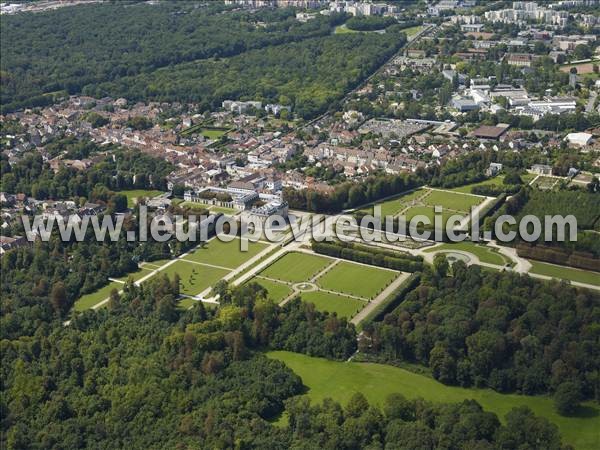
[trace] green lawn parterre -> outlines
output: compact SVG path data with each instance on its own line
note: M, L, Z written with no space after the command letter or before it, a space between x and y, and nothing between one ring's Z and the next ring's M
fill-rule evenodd
M291 252L286 254L250 280L264 286L269 292L269 297L279 302L285 299L294 291L292 285L298 283L310 281L313 277L328 268L326 272L321 274L314 282L314 291L297 293L304 302L314 303L317 310L335 313L340 317L351 318L363 308L369 300L373 298L395 279L399 276L399 272L384 269L372 266L363 265L347 261L338 261L328 257L296 252Z
M582 270L574 268L546 263L532 260L530 260L532 267L530 273L538 274L560 279L600 286L600 273L591 271Z
M483 202L484 198L482 197L454 192L445 191L431 190L430 194L424 198L424 202L428 205L435 206L441 206L446 209L463 212L469 212L471 207L478 205Z
M281 302L290 295L293 291L289 285L264 279L257 277L253 277L250 281L258 284L265 288L268 292L268 298L277 303Z
M342 261L337 264L317 280L319 287L325 289L357 296L367 299L372 299L396 278L398 277L398 272L370 266L355 264L350 262Z
M135 205L138 198L152 198L164 193L162 191L154 190L150 190L138 189L136 190L127 190L119 191L120 194L124 194L127 198L127 204L128 208L133 208Z
M361 392L374 404L382 405L385 398L392 393L400 393L409 398L421 397L431 402L460 402L466 399L475 399L487 410L496 413L501 420L514 407L525 405L531 408L535 414L546 418L558 426L564 441L572 445L578 450L598 450L600 423L600 407L594 402L586 403L580 414L574 417L560 416L555 412L552 399L548 397L511 394L501 394L489 389L464 388L444 385L429 377L392 366L372 363L338 362L285 351L267 352L268 357L282 361L300 377L309 390L306 395L314 402L319 402L328 397L345 405L354 393Z
M230 271L221 269L198 264L182 260L178 260L159 272L159 275L166 275L172 279L177 272L180 278L180 293L193 296L200 293L211 286L230 272Z
M165 259L149 262L142 262L138 270L117 279L122 282L114 281L92 293L83 296L75 302L74 308L77 312L88 309L107 298L113 288L122 289L124 283L130 276L135 282L157 270L153 276L165 274L171 278L177 273L181 280L181 294L196 295L208 288L229 273L265 249L269 245L259 242L248 242L248 251L242 251L240 247L240 239L237 238L227 243L217 239L213 239L184 258L179 259L164 269L161 268L171 260ZM214 265L220 267L210 267Z
M396 216L402 213L405 217L408 227L408 224L412 218L418 215L425 215L431 222L430 228L434 226L435 213L434 206L441 206L442 225L445 225L450 216L455 215L466 216L470 211L471 206L476 206L484 201L484 197L471 195L461 192L436 190L427 188L421 188L398 196L392 199L374 204L381 207L381 213L382 217L391 216ZM368 214L373 214L375 207L371 206L361 209L360 212Z
M231 269L238 267L268 247L268 244L260 242L252 242L248 241L248 251L242 251L241 246L241 240L237 238L229 242L225 242L215 238L213 238L202 246L182 259L192 261L219 266Z
M270 278L295 283L307 281L316 275L326 267L332 263L331 259L320 256L296 252L291 252L286 254L261 272L260 275Z
M342 317L351 318L359 312L366 306L366 302L352 298L327 292L319 291L314 291L310 292L304 292L299 295L304 302L313 303L317 310L331 313L335 312L338 317Z
M449 251L458 250L471 253L479 258L481 262L503 266L510 262L507 258L491 248L484 245L476 244L472 242L464 241L466 242L449 243L445 243L423 250L426 253L432 253L440 251Z

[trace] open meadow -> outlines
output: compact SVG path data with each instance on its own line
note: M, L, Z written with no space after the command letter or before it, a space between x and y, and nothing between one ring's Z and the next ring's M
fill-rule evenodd
M400 368L382 364L332 361L284 351L274 351L266 353L269 357L282 361L299 376L308 389L307 396L313 402L319 402L328 397L345 405L355 392L362 392L370 402L380 405L390 393L400 393L409 398L421 397L432 402L460 402L466 399L473 399L480 403L484 409L496 413L501 421L512 408L524 405L532 409L534 413L546 418L558 426L564 441L574 446L576 450L597 450L598 432L600 428L600 407L593 403L586 403L575 416L570 417L560 416L555 412L552 399L544 396L528 396L513 394L501 394L489 389L480 389L446 386L427 376L414 373Z

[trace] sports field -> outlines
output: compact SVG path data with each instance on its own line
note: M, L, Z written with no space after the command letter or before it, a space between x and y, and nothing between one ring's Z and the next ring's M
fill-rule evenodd
M474 389L446 386L429 377L391 366L371 363L339 362L283 351L268 352L267 356L281 361L301 377L304 385L308 387L307 396L314 402L319 402L328 397L345 404L355 392L362 392L370 402L381 405L389 393L400 393L409 398L421 397L431 402L460 402L466 399L475 399L487 410L496 413L501 420L514 407L525 405L529 407L538 415L545 417L558 426L565 441L579 450L594 450L598 448L598 431L600 427L600 406L591 402L584 405L579 414L573 417L560 416L555 412L552 399L548 397L510 394L501 394L488 389Z
M290 252L265 269L251 280L264 286L269 292L269 297L276 301L283 301L292 295L301 297L302 301L314 303L317 310L330 312L334 312L340 317L352 318L370 301L399 276L400 272L307 253Z

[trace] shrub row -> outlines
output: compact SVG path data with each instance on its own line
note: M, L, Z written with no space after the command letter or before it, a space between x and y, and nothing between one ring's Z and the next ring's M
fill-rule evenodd
M362 328L374 322L382 319L387 314L395 310L409 292L416 288L419 284L421 277L421 273L417 272L410 275L396 290L369 313L361 323Z
M600 260L592 257L593 255L580 252L570 252L566 250L539 245L533 246L521 243L516 246L519 256L561 265L566 265L578 268L596 271L600 272Z
M358 262L405 272L416 272L422 270L423 266L422 258L407 254L402 256L392 251L381 249L376 249L365 246L349 243L337 242L320 242L312 241L312 249L317 253Z

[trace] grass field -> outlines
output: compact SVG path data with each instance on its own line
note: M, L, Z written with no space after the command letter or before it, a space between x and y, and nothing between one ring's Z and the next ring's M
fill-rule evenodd
M334 34L342 34L359 33L359 31L348 29L345 24L343 24L338 26L337 26L334 31Z
M265 249L269 245L259 242L248 242L248 251L242 251L240 247L240 239L235 239L229 242L224 242L218 239L214 238L196 250L182 259L192 261L219 266L231 269L235 268L247 261Z
M378 268L355 264L343 261L337 264L318 279L317 284L322 288L348 294L357 296L368 299L372 299L398 276L398 272Z
M390 215L394 216L400 213L405 208L409 206L412 201L417 199L425 194L427 192L423 189L419 189L414 191L394 197L395 198L376 204L381 206L381 213L383 217ZM360 211L369 214L373 214L373 205Z
M408 38L409 36L409 38L415 35L420 32L423 28L423 26L419 25L420 26L416 26L403 29L401 32L405 33Z
M91 308L102 301L109 297L112 290L115 289L118 291L122 289L123 283L113 281L101 288L91 293L84 295L77 300L72 308L76 311L83 311Z
M198 303L198 301L188 297L183 297L178 301L178 305L177 305L179 309L188 309Z
M364 301L330 293L321 291L314 291L312 292L305 292L300 295L301 299L306 302L315 304L315 308L320 311L330 312L331 313L335 312L338 317L342 317L351 318L363 309L366 304Z
M459 193L471 194L472 188L482 186L491 186L499 188L505 186L503 183L504 175L499 175L493 178L489 178L483 181L453 188L448 189L448 190ZM536 177L534 174L526 173L519 175L524 184L527 184Z
M429 218L432 227L434 224L435 215L434 206L441 206L442 210L441 215L442 219L442 223L445 227L446 222L451 215L459 215L466 216L470 211L470 207L477 205L484 201L484 198L453 191L439 191L431 189L423 188L401 195L389 200L375 204L381 206L381 211L382 217L389 216L396 216L401 213L404 215L408 224L412 218L418 215L423 215ZM374 209L373 205L359 210L364 213L373 214Z
M327 257L297 252L291 252L286 254L251 280L264 286L270 293L269 297L279 303L295 292L305 302L314 303L317 310L337 313L339 317L351 318L364 308L368 302L399 276L399 272L387 270L372 266L362 265L347 261L340 261L335 264L335 259ZM308 282L327 268L328 270L313 281L315 290L307 292L301 292L294 283Z
M186 208L198 210L208 210L212 206L201 203L189 201L182 201L177 203L177 205L181 208Z
M555 265L537 261L530 260L532 267L530 270L531 273L548 276L550 277L572 281L600 286L600 273L596 272L583 270L562 266Z
M499 253L486 246L476 244L472 242L468 242L453 243L446 243L424 250L425 253L431 253L439 251L448 251L459 250L471 253L478 257L483 262L502 266L510 262L509 260Z
M133 208L135 205L138 198L152 198L164 193L162 191L154 190L125 190L123 191L119 191L119 193L124 194L127 198L127 204L128 208Z
M151 267L145 268L147 267L143 267L133 272L131 272L127 275L115 279L125 282L130 278L134 279L133 280L133 281L137 281L145 276L149 275L151 273L153 269Z
M474 389L446 386L424 375L419 375L397 367L371 363L337 362L284 351L267 352L268 357L282 361L299 376L309 389L306 395L315 403L329 397L345 405L354 393L362 392L370 402L381 405L388 394L398 392L409 398L421 397L429 401L438 402L460 402L465 399L475 399L487 410L496 413L501 420L514 407L524 405L528 406L537 414L546 418L557 425L565 441L573 445L579 450L596 450L598 446L600 423L600 406L588 402L577 417L561 417L554 411L552 399L546 397L537 397L512 394L500 394L488 389Z
M453 188L448 189L453 192L470 194L473 187L486 186L502 187L503 185L504 175L499 175L493 178L489 178L483 181Z
M222 207L218 206L211 206L210 208L210 212L215 213L222 213L228 215L234 215L238 213L239 211L233 208Z
M193 296L199 294L225 276L229 271L212 267L192 263L181 260L179 260L164 269L160 271L158 275L166 275L172 279L176 272L180 277L181 283L180 287L181 293Z
M435 224L435 220L436 214L433 206L414 206L405 212L406 224L407 228L409 226L410 222L414 217L418 215L422 215L428 218L432 228ZM451 216L458 216L463 217L467 214L447 211L442 208L441 216L442 224L445 228L446 223Z
M223 129L225 130L217 129L203 128L199 131L201 135L208 139L215 140L220 138L225 135L226 135L229 130L227 129Z
M278 260L265 269L260 275L274 279L297 283L309 280L330 264L332 263L332 260L319 256L302 253L292 252L286 254Z
M423 200L427 205L436 206L442 206L444 210L448 209L451 210L465 212L469 212L471 207L482 203L484 199L476 196L453 192L431 190L433 191Z
M287 284L275 282L268 280L255 277L249 281L255 282L265 288L268 292L268 298L277 303L281 302L290 295L293 291Z

